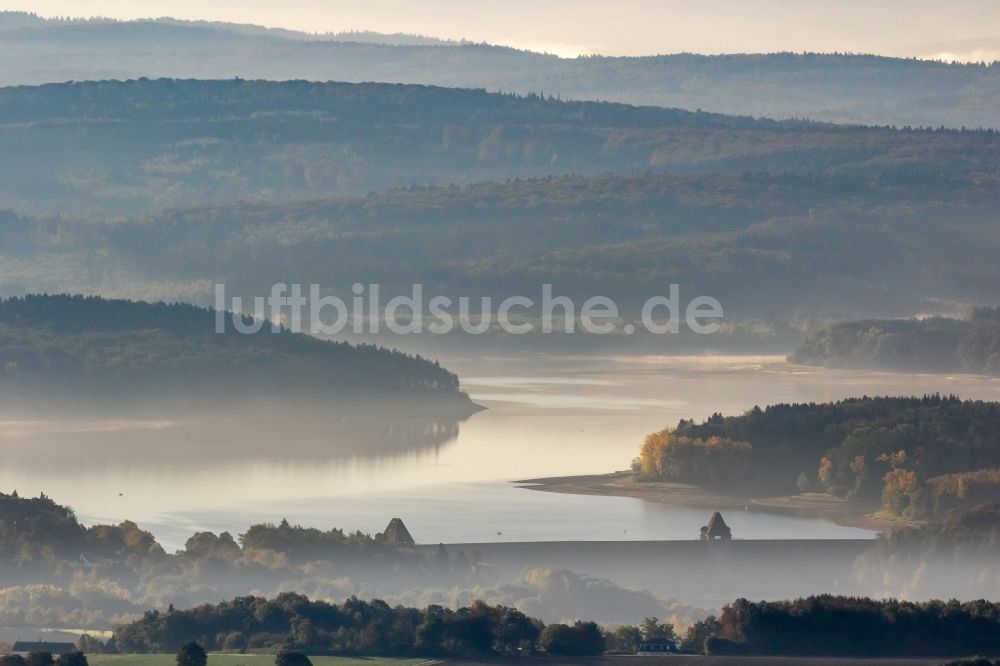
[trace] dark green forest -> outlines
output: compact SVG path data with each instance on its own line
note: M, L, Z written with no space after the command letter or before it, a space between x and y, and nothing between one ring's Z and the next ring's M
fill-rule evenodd
M36 295L0 300L0 380L9 401L68 399L81 403L100 398L134 399L138 397L166 398L171 395L208 393L218 398L251 394L290 395L308 391L318 395L369 395L378 390L386 395L442 395L470 408L466 395L459 392L457 376L431 361L380 347L325 341L282 328L275 334L268 324L252 335L237 332L230 322L223 333L216 333L216 312L184 304L147 303L67 295Z
M725 607L717 621L710 619L712 633L705 643L706 652L713 654L803 655L859 657L916 656L953 656L957 654L996 654L1000 649L1000 605L986 600L962 603L956 600L915 602L824 595L788 601L753 601L739 599Z
M136 622L118 627L107 649L127 653L172 652L183 643L196 640L208 650L236 650L280 647L305 651L311 654L347 654L413 656L515 656L520 648L532 648L538 642L544 625L515 609L481 603L455 610L434 606L423 609L392 607L381 601L367 602L352 598L340 604L312 601L301 595L285 593L270 601L254 597L242 597L216 605L205 605L185 611L149 612ZM604 652L602 646L591 654Z
M856 398L833 403L777 404L729 417L716 414L701 423L683 420L677 426L649 435L632 466L640 479L685 482L729 492L740 491L760 495L781 495L814 490L881 504L890 513L915 518L941 517L952 509L1000 499L1000 403L961 400L955 397L934 395L921 398Z
M706 293L722 302L727 316L723 333L710 342L721 348L787 350L815 322L867 316L956 311L964 303L996 304L999 134L992 131L914 130L764 120L707 113L411 85L143 79L0 89L0 144L11 158L0 161L0 206L11 209L0 214L0 294L76 291L209 303L211 283L225 282L233 294L258 295L276 281L316 283L343 296L352 282L378 282L387 298L417 283L445 297L535 295L543 282L570 296L608 295L616 300L625 319L635 318L643 301L679 283L689 297Z
M946 63L858 54L797 53L702 55L688 53L639 57L592 57L564 58L493 45L443 42L417 36L365 34L315 35L226 24L168 20L123 22L43 20L21 13L0 14L0 85L106 79L129 79L147 76L212 79L240 76L248 79L340 81L393 81L559 95L564 98L604 100L782 118L797 117L839 122L960 127L996 127L1000 70L996 65Z
M141 619L117 628L106 649L130 653L171 652L184 642L197 641L210 650L276 648L307 651L311 654L372 654L410 656L515 656L520 648L529 651L538 646L550 654L600 655L609 643L634 651L640 642L672 638L673 628L650 618L640 627L628 626L604 633L594 622L547 626L511 608L478 602L455 611L435 606L420 610L351 598L340 605L314 601L288 592L270 600L246 596L215 605L205 605L187 611L147 612ZM1000 605L985 600L916 602L824 595L793 600L752 602L743 598L725 606L718 619L711 617L690 627L684 645L689 651L713 654L849 656L854 657L948 656L959 654L993 654L1000 650Z
M375 83L356 84L297 81L139 79L0 88L0 206L27 213L106 216L175 206L248 200L279 202L385 190L397 186L467 184L508 178L634 170L700 173L757 170L829 174L960 176L973 172L995 174L1000 136L992 131L910 130L766 120L665 108L557 100L546 96L489 93L483 90Z
M865 320L835 323L814 331L790 357L792 362L842 368L866 368L908 372L962 372L1000 375L1000 308L978 308L965 320L937 317L901 320Z
M439 188L403 188L366 196L282 204L245 204L177 209L109 221L82 222L69 219L0 214L0 227L5 239L0 284L5 291L86 289L126 293L137 291L208 302L211 282L225 282L233 293L263 294L274 281L316 283L345 295L353 281L378 282L385 294L407 291L413 282L447 296L526 294L536 298L540 283L551 282L555 292L578 296L604 294L615 298L625 315L636 317L643 301L677 282L689 296L708 293L723 302L729 323L759 318L786 332L783 345L800 342L800 328L815 318L853 316L868 312L915 312L967 302L995 303L998 274L995 211L1000 198L995 173L960 176L882 175L775 175L757 172L734 174L643 174L561 177Z

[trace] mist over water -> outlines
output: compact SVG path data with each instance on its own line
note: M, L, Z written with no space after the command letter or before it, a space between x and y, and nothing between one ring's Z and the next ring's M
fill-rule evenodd
M488 408L462 421L370 416L328 409L250 408L194 418L82 420L2 418L0 436L4 463L0 471L0 487L33 496L41 491L74 508L84 523L134 521L153 532L169 551L176 549L196 530L243 532L254 522L287 520L308 526L379 532L394 515L402 518L419 543L559 540L694 539L710 511L671 506L629 498L563 495L522 490L514 481L538 477L598 473L627 468L645 435L684 418L702 419L717 411L727 415L778 402L828 401L858 395L917 395L936 392L955 393L963 398L1000 399L1000 382L997 378L836 371L788 365L777 357L674 357L598 358L536 356L527 358L446 358L441 361L459 373L474 401ZM828 522L749 511L725 514L736 538L867 538L873 533Z

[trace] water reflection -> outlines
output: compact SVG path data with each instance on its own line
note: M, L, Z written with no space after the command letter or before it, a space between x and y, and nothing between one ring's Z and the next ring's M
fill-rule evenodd
M257 411L253 414L224 414L187 420L153 421L32 421L0 420L0 440L6 465L59 474L77 474L84 472L118 473L145 467L160 473L195 473L206 468L216 471L232 467L256 464L278 464L303 468L328 461L423 456L457 440L459 422L433 419L381 417L331 410L318 414L276 409Z
M466 379L462 383L476 401L490 408L463 421L389 416L397 411L390 404L366 411L255 405L241 412L207 417L69 421L8 418L0 422L0 488L31 494L43 492L74 507L86 522L132 519L154 532L169 547L179 547L194 529L242 531L255 521L288 519L306 525L380 531L391 516L402 516L418 540L425 542L539 539L692 538L692 526L704 525L704 511L651 504L632 499L554 495L519 489L510 481L535 477L606 472L627 467L644 435L684 418L704 418L714 412L741 413L756 404L834 400L854 395L952 393L968 398L1000 399L1000 379L983 377L843 372L791 366L774 357L599 358L587 357L536 357L513 359L454 358L442 360ZM863 536L867 533L825 522L751 513L734 517L733 529L746 538Z

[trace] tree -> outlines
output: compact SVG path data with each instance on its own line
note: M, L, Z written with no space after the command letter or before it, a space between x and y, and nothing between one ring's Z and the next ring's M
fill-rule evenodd
M508 655L516 655L518 648L532 645L539 638L540 632L539 624L517 609L504 607L497 607L496 612L495 645L498 652Z
M88 666L88 661L86 655L80 651L76 651L74 652L66 653L59 655L55 662L56 666Z
M105 644L97 638L94 637L88 634L82 634L77 644L83 654L100 654L104 652L106 648Z
M176 662L177 666L206 666L207 662L207 656L205 650L196 642L191 642L183 643L178 652L176 658Z
M493 644L493 622L491 617L479 608L473 607L461 610L450 624L449 629L452 638L461 646L460 650L464 654L488 654Z
M26 666L26 660L22 655L14 654L9 654L7 655L0 656L0 666Z
M706 639L704 646L704 653L708 655L739 655L746 654L748 650L747 646L743 643L730 639L717 636L713 636Z
M546 652L553 655L592 656L603 654L606 648L604 637L595 622L577 622L572 626L557 624L547 626L542 633L540 644Z
M657 617L646 617L640 626L642 637L645 642L663 642L676 640L676 635L672 624L666 623L660 624Z
M617 628L614 631L605 633L606 646L609 652L624 654L635 654L638 650L639 646L642 641L642 634L638 627L631 625L625 625Z
M884 485L882 493L882 504L885 509L897 515L902 515L910 506L918 486L918 479L915 471L899 468L888 471L884 477Z
M312 662L304 653L296 651L281 651L276 655L275 662L275 666L312 666Z
M292 620L291 625L291 642L293 646L305 649L313 645L315 638L315 632L313 628L312 623L307 617L297 617ZM292 666L302 666L301 664L289 665Z
M53 666L55 663L51 652L43 652L37 651L29 653L26 659L27 666Z
M706 653L706 642L721 630L721 624L713 614L704 619L691 625L685 635L682 646L685 651Z

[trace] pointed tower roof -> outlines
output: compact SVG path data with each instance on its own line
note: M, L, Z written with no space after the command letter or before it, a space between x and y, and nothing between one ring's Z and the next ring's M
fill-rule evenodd
M714 533L721 530L724 531L730 531L730 529L719 512L715 511L708 522L709 532Z
M720 513L717 511L714 512L706 526L702 528L702 538L707 540L722 539L726 540L731 539L731 530L725 522Z
M415 541L400 518L396 517L391 519L383 533L386 540L390 543L401 545L415 545Z

